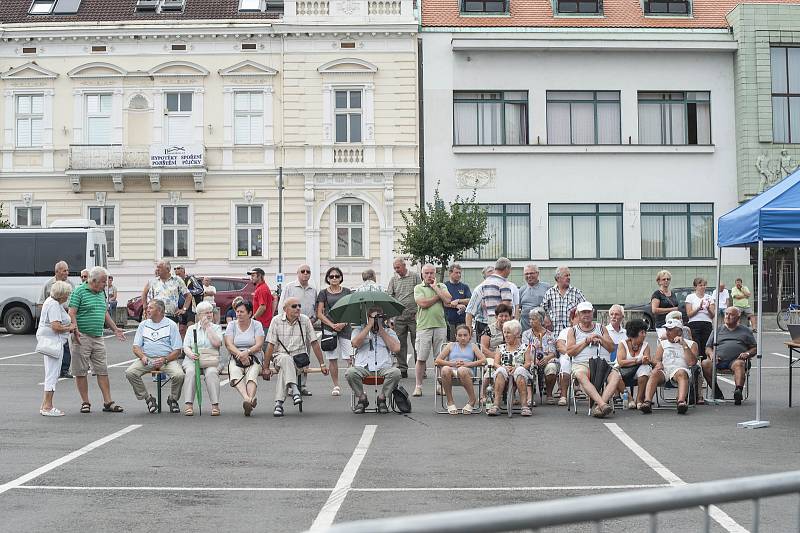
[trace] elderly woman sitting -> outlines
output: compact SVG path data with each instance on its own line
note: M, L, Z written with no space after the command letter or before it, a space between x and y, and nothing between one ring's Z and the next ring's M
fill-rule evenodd
M183 344L183 351L186 356L182 365L186 376L183 385L183 393L185 405L184 415L193 416L193 401L195 393L196 378L195 373L195 361L199 359L201 369L205 372L206 386L211 404L211 417L220 415L219 404L220 387L219 376L219 350L223 340L223 335L221 327L213 321L214 306L209 301L204 301L196 306L196 323L188 327ZM197 344L195 345L195 335Z
M499 363L494 373L494 389L495 393L494 404L487 411L488 416L497 416L507 383L513 379L519 394L522 407L521 416L531 416L532 412L527 401L527 382L532 377L529 370L532 364L532 359L529 346L521 343L521 323L516 320L511 320L503 324L503 333L505 342L497 348L498 359L494 362ZM512 408L513 398L509 397L508 402L508 409Z
M76 325L72 323L69 315L63 306L69 298L72 291L71 285L63 281L55 281L51 286L49 296L42 306L39 324L36 334L37 343L44 341L55 348L56 358L51 354L43 354L45 372L43 400L40 409L40 414L49 417L55 417L64 416L63 412L53 406L53 396L60 372L63 354L63 345L67 341L69 333L76 329Z
M456 327L456 342L448 343L436 359L435 365L441 368L442 387L447 399L447 409L449 414L458 415L458 409L455 405L452 391L454 378L458 379L468 394L468 402L461 411L466 415L472 414L476 406L476 398L472 380L473 374L473 368L485 364L485 357L477 345L471 342L471 329L462 323Z
M531 355L539 376L544 375L545 381L546 400L549 405L554 405L553 391L559 372L560 368L555 335L544 327L544 310L540 308L530 310L529 317L530 329L524 332L522 338L522 343L531 346Z
M620 372L623 382L623 386L638 386L636 401L630 399L628 409L641 409L645 400L645 391L652 368L650 364L650 348L645 340L647 332L647 325L644 321L636 319L626 323L626 329L628 338L620 342L617 347L617 354L616 365Z

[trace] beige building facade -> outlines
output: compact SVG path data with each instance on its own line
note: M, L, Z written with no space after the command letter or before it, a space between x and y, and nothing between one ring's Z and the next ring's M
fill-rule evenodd
M106 230L109 243L109 267L124 298L137 294L153 270L154 261L163 257L185 265L189 273L238 277L254 266L262 266L272 287L279 269L279 167L283 178L283 270L291 280L299 263L310 263L318 288L323 271L335 264L345 272L345 285L356 286L361 270L374 267L385 284L390 274L401 210L418 203L417 32L411 0L383 1L368 0L284 2L282 13L270 13L267 3L226 0L198 3L221 6L219 17L193 18L188 0L181 19L168 11L139 12L136 0L124 0L131 14L106 21L80 11L76 20L60 21L56 15L22 21L7 17L0 30L0 83L4 100L0 110L0 197L6 216L14 226L47 226L57 219L92 219ZM239 8L242 18L226 16L225 3ZM262 13L242 9L258 5Z

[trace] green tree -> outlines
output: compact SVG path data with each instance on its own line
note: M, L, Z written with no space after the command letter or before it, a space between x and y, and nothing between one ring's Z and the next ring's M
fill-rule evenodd
M405 224L405 229L400 232L399 247L400 252L411 257L413 261L421 264L431 263L440 267L440 279L444 280L444 272L450 263L459 261L466 251L476 249L480 246L488 243L489 239L486 235L487 217L486 211L476 203L476 193L474 189L469 199L456 196L453 201L447 203L439 196L438 183L434 193L433 201L400 212Z
M5 229L10 228L12 227L10 223L6 220L3 217L3 205L4 204L0 203L0 229Z

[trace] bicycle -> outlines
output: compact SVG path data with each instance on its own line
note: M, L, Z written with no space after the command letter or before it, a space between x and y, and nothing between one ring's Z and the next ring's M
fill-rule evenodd
M789 304L789 305L778 313L777 312L776 319L778 328L783 331L788 331L788 325L790 322L790 312L795 312L800 313L800 304Z

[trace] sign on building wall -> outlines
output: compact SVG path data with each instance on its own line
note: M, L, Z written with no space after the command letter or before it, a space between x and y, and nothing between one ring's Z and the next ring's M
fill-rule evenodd
M171 168L196 167L204 165L204 154L203 145L199 144L177 145L154 144L150 146L150 166L160 168Z

